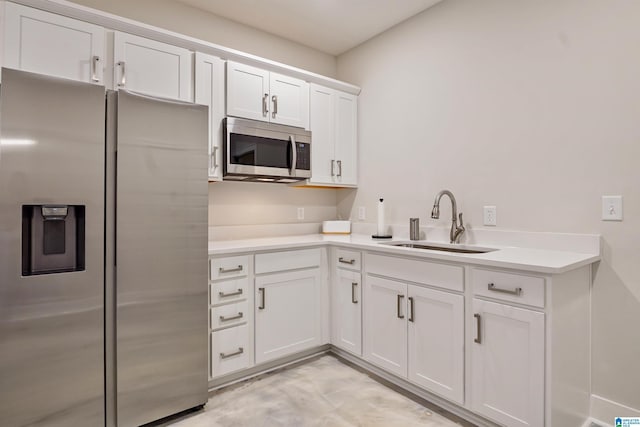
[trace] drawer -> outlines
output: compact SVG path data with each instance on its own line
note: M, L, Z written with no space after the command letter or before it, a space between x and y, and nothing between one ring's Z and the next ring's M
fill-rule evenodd
M544 308L545 286L545 280L541 277L529 276L498 271L473 268L471 272L473 290L474 294L505 301L512 302Z
M210 304L215 305L223 303L234 302L245 299L247 298L249 281L248 277L228 280L212 283L210 286Z
M255 273L258 274L283 271L296 269L317 267L321 265L321 249L317 248L315 249L309 249L292 251L278 252L259 254L255 255Z
M211 359L212 377L217 377L229 373L247 368L251 366L249 342L249 328L246 324L237 327L216 331L211 334Z
M249 317L248 306L248 301L237 302L237 303L211 308L211 317L210 321L211 329L215 330L219 328L231 326L247 322L247 318Z
M335 258L336 266L340 268L355 270L360 271L361 269L361 252L342 249L338 248L335 252Z
M373 254L367 254L366 265L367 272L392 278L434 286L457 291L463 291L464 287L464 270L463 266L438 263L427 261L409 259Z
M210 280L215 280L228 278L245 276L248 274L249 262L249 256L240 256L220 258L215 258L210 260Z

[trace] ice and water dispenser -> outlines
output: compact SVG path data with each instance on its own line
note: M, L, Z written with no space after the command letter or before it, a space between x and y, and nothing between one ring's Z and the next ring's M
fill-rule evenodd
M76 271L81 271L85 269L85 205L23 205L22 212L22 275L25 276Z

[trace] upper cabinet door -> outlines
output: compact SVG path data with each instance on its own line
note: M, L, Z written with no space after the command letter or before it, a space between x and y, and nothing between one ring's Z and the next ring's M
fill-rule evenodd
M189 102L193 101L192 90L192 53L186 49L125 33L115 32L114 39L114 81L116 87L163 98L175 99Z
M344 185L357 185L357 97L343 92L336 92L336 119L335 148L337 163L337 170L336 174L337 182Z
M316 183L333 184L336 171L335 142L335 91L331 89L315 84L310 84L310 129L312 133L312 175L311 182Z
M270 99L271 105L270 122L309 129L309 85L305 81L298 79L274 73L270 73Z
M229 61L227 63L227 115L269 122L270 112L269 87L269 72L265 70Z
M223 137L223 121L225 114L225 95L224 86L225 82L224 69L224 61L220 58L198 52L195 55L195 103L209 106L209 181L222 181L222 173L223 149L222 145Z
M4 52L4 66L12 68L97 84L104 85L104 29L99 26L54 14L6 2L5 7Z

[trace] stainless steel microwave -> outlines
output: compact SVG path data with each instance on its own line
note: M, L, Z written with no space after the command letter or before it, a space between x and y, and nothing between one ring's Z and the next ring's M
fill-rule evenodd
M311 132L299 128L236 118L224 118L224 156L225 160L223 170L225 180L291 183L311 177Z

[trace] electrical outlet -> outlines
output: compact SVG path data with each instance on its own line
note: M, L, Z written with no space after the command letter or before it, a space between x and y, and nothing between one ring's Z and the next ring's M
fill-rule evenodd
M484 206L484 220L483 222L485 226L496 226L497 224L497 210L496 206Z
M297 219L300 220L304 220L304 207L298 207L297 210Z
M623 221L623 211L622 196L602 196L602 221Z
M364 206L358 208L358 220L360 220L362 221L366 219L366 211Z

